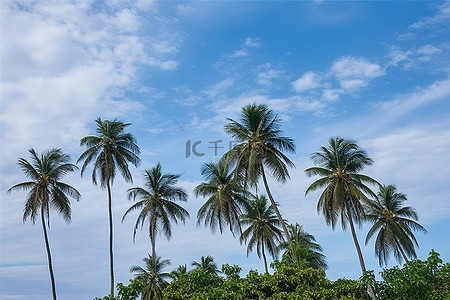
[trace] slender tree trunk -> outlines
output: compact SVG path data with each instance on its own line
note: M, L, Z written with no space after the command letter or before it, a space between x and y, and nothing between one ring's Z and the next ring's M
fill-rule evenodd
M290 236L288 230L284 221L278 208L270 191L267 181L264 168L265 167L261 166L263 182L270 201L273 208L282 227L287 241L290 242Z
M262 238L262 253L264 264L266 274L267 272L268 274L268 268L267 261L265 253L264 240L264 238Z
M109 178L107 181L108 203L109 226L109 245L110 267L110 297L114 297L115 290L114 277L114 273L113 252L113 220L112 203L112 199L111 188Z
M361 268L363 273L366 272L366 269L363 257L359 243L357 237L355 230L353 221L351 216L350 209L347 205L346 209L347 215L350 225L352 235L353 239L357 252Z
M47 232L44 215L44 205L41 205L41 218L43 229L44 238L45 242L48 260L49 271L50 275L52 292L53 300L57 299L56 295L56 291L54 275L53 270L52 261L49 242Z
M354 226L353 220L350 211L350 209L347 205L346 209L347 215L350 225L352 235L353 239L357 252L359 260L363 275L366 271L366 269L362 253L357 237ZM367 284L367 291L369 295L372 300L376 300L376 298L375 293L371 284Z
M151 218L150 221L150 236L152 251L152 257L154 261L156 258L156 240L155 242L156 236L156 231L155 233L156 225L156 220L153 218Z
M264 185L270 201L273 208L274 209L278 219L282 226L285 237L288 244L288 248L291 254L292 260L293 258L294 263L297 263L297 259L292 248L290 235L286 225L277 206L269 188L266 177L264 167L261 165L262 176Z

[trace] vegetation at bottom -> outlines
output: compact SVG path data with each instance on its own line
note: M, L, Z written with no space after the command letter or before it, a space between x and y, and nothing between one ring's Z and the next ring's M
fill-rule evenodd
M396 299L404 299L419 300L428 299L432 300L450 299L450 263L444 263L433 249L426 260L415 259L407 262L401 267L386 268L380 273L382 280L376 281L373 271L368 271L358 280L342 278L332 281L327 278L323 269L303 268L288 262L275 261L272 265L275 269L274 274L260 273L251 269L245 277L240 277L241 268L236 265L223 264L220 275L205 268L195 268L190 271L180 272L175 271L171 273L173 279L169 284L162 287L161 294L147 295L148 285L153 285L154 283L143 281L142 276L137 276L127 285L117 284L118 295L114 297L106 296L102 298L97 298L93 300L124 300L147 299L227 299L231 300L240 299L370 299L367 290L367 283L372 286L376 294L376 298L381 300ZM158 274L154 274L153 278L158 278Z

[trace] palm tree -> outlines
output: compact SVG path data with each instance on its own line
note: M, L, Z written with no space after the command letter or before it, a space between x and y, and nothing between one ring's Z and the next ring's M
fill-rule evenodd
M214 261L213 257L208 255L209 256L201 256L201 258L200 262L195 262L197 261L192 262L192 266L193 266L195 270L199 270L197 269L203 270L214 275L216 275L220 272L218 268L216 263Z
M176 280L178 280L182 275L187 274L187 266L186 264L184 265L180 265L174 270L169 274L171 279Z
M354 227L354 223L361 225L363 220L364 214L362 201L368 201L366 194L373 196L374 194L366 184L380 185L377 181L368 176L359 173L364 167L369 166L373 163L372 159L368 157L366 152L357 145L355 141L336 137L330 138L328 147L321 147L321 152L315 152L312 156L313 162L319 166L309 168L305 170L307 176L309 177L317 175L322 176L310 185L306 191L306 195L311 192L323 188L324 189L318 200L317 208L318 212L322 212L328 225L332 225L333 231L339 218L341 219L342 230L346 230L348 224L349 224L363 274L366 270L365 265Z
M272 206L268 204L268 199L264 196L257 196L250 201L250 206L248 212L240 217L243 225L248 225L248 227L242 234L240 238L241 243L243 242L247 243L247 255L251 252L256 244L257 255L261 260L261 254L264 262L265 272L268 273L267 261L265 251L265 247L274 258L277 254L278 246L283 240L281 229L277 226L280 226L280 222L275 214Z
M145 267L143 268L139 266L133 266L130 268L130 272L135 273L135 278L144 284L144 288L141 293L143 300L162 299L162 290L169 284L167 280L171 277L168 272L162 272L164 268L170 265L170 260L163 259L159 256L154 256L149 254L148 257L144 258Z
M178 180L180 175L162 173L162 167L159 162L156 166L149 170L145 170L144 176L145 182L145 188L139 187L135 187L128 189L128 199L139 200L129 208L125 213L122 220L131 212L135 210L140 210L139 214L136 221L133 234L133 240L135 239L136 231L139 226L143 227L145 220L148 219L149 223L149 233L152 249L152 256L156 255L155 243L156 239L156 234L160 227L165 236L169 239L171 236L171 225L170 220L173 220L176 224L178 220L185 222L186 217L190 217L188 211L174 201L187 201L187 194L184 189L176 186Z
M365 243L367 244L371 237L378 232L375 244L375 253L379 260L379 265L387 265L387 261L391 252L393 252L396 259L401 263L402 259L408 263L408 258L415 259L417 257L414 245L418 246L418 243L412 231L413 230L421 231L426 233L427 231L423 226L418 223L418 216L415 210L409 206L403 206L403 202L407 201L406 195L402 193L398 193L394 185L383 185L380 189L375 200L371 200L365 207L366 214L365 218L373 224L367 235Z
M223 227L228 226L233 235L238 232L242 233L239 217L242 213L242 209L246 209L248 205L247 197L249 195L238 181L233 180L233 174L228 165L222 161L217 163L206 163L202 165L201 174L205 177L206 181L198 185L194 190L196 197L200 196L209 197L199 210L197 214L197 227L203 220L205 225L210 227L213 232L218 228L221 234L223 233Z
M73 187L60 181L63 176L78 169L76 165L70 163L70 156L62 152L61 149L53 148L38 155L32 147L29 152L31 158L30 162L23 158L19 158L18 164L29 181L19 183L9 188L8 193L14 190L18 190L29 191L26 199L23 217L23 223L29 216L34 225L37 215L40 213L43 232L47 254L53 299L56 300L56 289L50 247L47 231L47 226L50 227L50 208L55 209L63 218L68 224L71 220L71 209L69 197L78 201L82 195Z
M111 189L117 170L121 173L126 182L132 182L132 176L130 172L128 162L137 167L140 163L139 155L140 151L132 134L123 132L131 123L125 123L115 120L103 120L99 117L96 121L97 126L96 131L97 135L83 137L80 141L80 146L86 146L87 149L82 153L77 162L84 161L81 170L82 177L89 163L93 163L92 180L95 185L97 185L97 176L99 179L101 188L107 188L108 198L109 234L110 277L110 296L114 298L114 275L113 252L113 227L112 204L112 194Z
M238 144L224 154L224 161L235 165L236 175L242 174L246 183L251 186L256 186L260 178L262 177L266 192L270 200L273 209L283 229L286 239L289 239L289 233L285 223L270 191L266 176L266 168L277 181L284 183L289 177L288 167L294 167L294 164L283 152L295 153L295 142L289 137L282 136L281 123L278 117L266 105L253 103L243 107L240 122L228 118L229 123L225 126L225 130Z
M282 257L282 261L292 263L290 264L295 264L301 268L305 268L310 267L316 269L321 269L326 270L328 267L325 259L325 255L322 254L323 249L316 241L314 236L306 232L303 228L303 226L298 224L288 226L290 234L290 242L284 242L280 244L279 249L285 251ZM293 249L294 254L297 259L293 260L289 249Z

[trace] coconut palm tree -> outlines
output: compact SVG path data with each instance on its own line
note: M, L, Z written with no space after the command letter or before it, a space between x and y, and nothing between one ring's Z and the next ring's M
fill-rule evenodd
M357 145L355 141L338 137L330 138L328 147L321 147L321 151L312 154L312 159L317 166L309 168L305 170L307 176L309 177L317 175L322 176L307 188L306 195L311 192L323 188L324 189L318 200L317 210L325 216L326 223L334 228L340 218L343 230L346 230L348 223L350 226L351 232L358 256L361 268L364 274L366 269L360 246L356 235L354 223L361 225L364 217L363 202L368 200L367 195L374 196L374 194L366 184L379 185L377 181L366 175L360 174L364 167L369 166L373 163L372 159L368 157L367 153Z
M14 190L18 190L29 191L26 199L23 217L23 222L25 222L29 216L34 225L37 217L40 214L44 238L47 254L53 299L56 300L56 289L50 247L47 229L50 225L50 208L56 210L68 224L71 220L71 209L69 197L78 201L82 195L73 187L60 181L65 175L78 169L76 165L70 163L70 156L62 152L61 149L55 148L45 151L39 156L32 147L29 152L31 158L30 162L24 158L19 158L18 164L29 181L22 182L12 186L8 189L8 193Z
M205 271L214 275L216 275L220 272L218 268L216 263L214 261L213 257L208 255L209 256L201 256L201 258L200 262L193 261L192 264L192 265L196 271L197 270L200 269Z
M414 230L421 231L426 233L427 231L423 226L418 223L418 216L415 210L409 206L402 206L407 199L405 194L397 192L395 185L382 185L375 200L369 201L365 207L365 219L373 224L368 233L365 241L366 245L371 238L377 233L375 244L375 253L379 260L379 266L386 265L391 252L393 252L396 259L401 263L402 259L408 263L408 258L415 259L417 257L414 245L418 246L418 243L412 231Z
M139 155L140 151L132 134L123 131L131 124L121 122L117 120L103 120L99 118L95 121L97 126L96 131L97 135L83 137L80 141L80 146L88 148L81 154L76 163L83 161L81 172L82 177L89 164L93 163L92 180L96 186L99 179L101 188L106 188L108 196L109 235L110 278L110 296L114 297L114 275L113 252L113 227L112 204L112 194L111 187L118 170L126 182L132 182L132 176L129 169L129 162L137 167L140 163Z
M162 259L161 256L154 256L149 254L148 257L144 258L145 267L133 266L130 268L130 272L135 273L135 278L143 283L144 287L141 293L143 300L162 299L162 290L169 284L167 280L170 278L170 274L162 270L170 264L170 260Z
M325 255L322 254L323 249L316 241L314 236L306 232L303 228L303 226L297 223L294 225L290 224L288 227L290 235L290 242L284 242L280 244L279 249L285 251L282 257L282 262L288 262L292 264L295 264L301 268L306 268L310 267L316 269L321 269L326 270L328 267L325 259ZM292 249L296 258L294 261L291 256L290 249Z
M197 214L197 226L204 222L205 226L209 226L213 233L218 228L222 235L224 226L228 226L233 235L242 232L239 217L249 204L247 200L249 193L244 189L239 181L233 180L233 172L230 170L229 165L222 161L217 163L204 163L201 169L201 173L205 178L206 182L199 184L194 190L195 196L209 197L199 210Z
M244 242L247 244L247 255L256 247L258 257L261 259L262 256L266 273L268 273L267 258L266 260L265 247L274 258L276 256L279 244L283 241L282 230L279 228L280 224L272 206L268 204L268 199L264 196L257 196L250 201L250 206L247 212L241 216L241 221L243 225L248 225L248 227L242 234L240 238L241 243Z
M145 188L139 187L135 187L128 189L128 199L138 200L125 213L121 221L131 212L135 210L139 210L139 214L136 221L133 233L133 240L135 239L136 231L139 226L143 227L145 220L148 219L149 225L149 234L152 250L152 256L156 256L156 250L155 246L156 238L156 234L160 229L169 240L172 233L170 219L176 223L180 220L184 222L189 215L188 211L174 201L187 201L187 194L184 189L176 186L178 180L180 175L162 173L162 167L159 162L156 166L149 170L145 170L144 176L145 184Z
M289 137L282 136L281 126L281 122L277 116L266 105L253 103L243 107L240 122L228 118L229 123L225 125L225 131L238 143L230 150L224 154L223 160L227 163L235 164L235 175L243 174L242 175L246 184L256 187L259 180L262 178L265 189L277 218L283 229L286 239L289 239L289 232L269 188L266 175L267 170L279 182L284 183L289 177L288 167L294 167L294 163L282 152L286 152L295 153L295 142Z
M174 270L169 274L171 279L176 280L178 280L182 275L187 274L187 266L186 264L184 265L180 265Z

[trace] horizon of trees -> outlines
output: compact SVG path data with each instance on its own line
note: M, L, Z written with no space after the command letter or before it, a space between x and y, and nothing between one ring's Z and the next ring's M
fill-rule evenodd
M281 263L302 269L306 267L323 270L327 265L319 243L298 224L294 225L284 220L266 179L267 172L282 184L290 179L289 168L296 167L285 153L295 153L295 145L292 139L283 135L280 119L266 105L253 103L243 107L240 120L227 119L224 131L238 143L216 163L202 164L201 172L205 180L194 189L195 196L205 198L205 202L197 212L197 226L203 225L223 235L225 227L242 243L247 244L247 256L255 248L259 258L263 260L265 272L268 273L266 250L275 259L280 251L284 251ZM407 198L392 185L383 185L369 176L362 173L363 168L374 163L365 150L360 148L354 140L335 137L329 139L329 144L310 156L315 165L305 170L307 177L320 176L306 190L305 195L316 190L322 190L317 205L317 211L324 215L326 223L334 230L336 224L340 222L343 230L350 229L363 275L368 273L356 234L355 224L360 226L364 222L371 222L373 226L367 235L366 242L377 233L375 245L375 254L381 264L387 264L390 253L400 263L417 257L415 250L418 243L413 231L427 231L418 221L418 215L412 207L402 206ZM187 202L187 192L176 185L180 175L162 172L162 166L159 162L154 168L144 171L145 187L133 187L127 190L128 199L136 202L123 214L122 220L133 211L139 212L133 232L133 240L137 229L148 222L151 253L145 260L147 270L139 269L140 274L146 278L142 294L151 299L161 299L161 291L167 284L153 282L151 287L148 272L168 263L156 253L156 233L161 232L169 239L171 235L171 222L185 221L190 215L178 202ZM92 164L91 181L107 191L107 206L109 225L110 297L114 299L116 287L114 280L112 200L112 185L118 171L127 183L133 181L129 165L140 166L140 149L133 135L125 130L130 124L116 120L103 120L99 117L96 122L96 135L83 136L79 145L86 148L76 162L82 163L81 177ZM55 209L66 220L70 220L70 202L66 195L78 200L81 195L73 187L59 181L64 175L78 168L70 162L70 157L59 149L51 149L40 156L30 148L31 164L26 158L20 158L18 163L25 175L30 181L16 184L7 190L29 190L24 211L23 222L30 216L34 224L36 216L40 213L47 250L53 297L56 300L56 291L45 221L49 222L50 208ZM373 285L367 284L368 293L374 298ZM53 170L59 163L67 167L58 172ZM60 158L49 155L53 151L57 151ZM373 192L370 186L378 187L378 191ZM49 189L58 185L61 189ZM267 195L260 194L263 189Z

